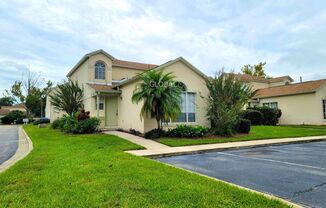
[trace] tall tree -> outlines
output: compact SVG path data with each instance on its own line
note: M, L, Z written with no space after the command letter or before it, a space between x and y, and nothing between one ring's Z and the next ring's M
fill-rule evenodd
M83 109L83 99L84 93L83 88L79 87L78 82L74 82L69 80L70 81L64 81L63 84L59 84L53 91L53 93L49 93L50 101L53 106L59 110L64 110L67 114L71 115L76 112L78 112L82 107Z
M163 120L167 121L171 118L173 120L179 116L181 112L181 108L182 98L181 96L182 90L181 86L174 80L175 76L170 73L163 74L163 71L151 70L147 72L139 75L141 81L136 87L133 93L132 100L133 103L138 103L143 101L143 104L140 115L143 119L146 115L156 119L158 129L162 129L162 122Z
M28 115L32 113L36 116L43 116L44 107L43 103L45 103L45 99L48 89L52 87L53 83L49 81L45 84L45 80L42 78L40 73L37 73L28 71L27 73L23 75L21 80L16 80L14 84L12 85L10 90L6 90L8 96L13 97L17 103L18 102L25 103L27 110Z
M244 74L252 75L253 76L266 78L265 69L266 62L261 62L257 64L252 66L253 65L248 64L243 66L241 70Z
M13 98L9 96L5 96L5 97L0 98L0 107L3 106L11 106L13 105L15 101L14 98Z
M212 128L215 132L217 134L225 136L232 135L234 130L233 129L238 117L239 112L254 94L253 90L245 83L236 79L234 73L225 73L221 71L215 75L215 77L206 81L206 85L209 91L209 95L207 99L208 103L208 110L207 115L211 123Z

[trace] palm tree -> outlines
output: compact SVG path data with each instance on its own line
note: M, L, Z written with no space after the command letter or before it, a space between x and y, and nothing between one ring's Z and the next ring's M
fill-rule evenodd
M59 110L61 110L65 111L68 115L72 115L74 113L79 111L83 106L83 98L84 92L83 94L83 89L78 86L78 82L74 82L69 80L70 81L64 81L64 83L57 86L57 88L54 92L49 95L51 100L50 101L53 106Z
M163 71L150 70L150 71L140 74L139 77L141 81L136 87L133 93L132 102L137 104L141 101L143 101L143 105L140 113L141 119L146 116L146 118L149 114L151 118L155 118L157 122L157 127L162 130L162 120L166 121L177 118L181 112L181 107L182 99L181 94L183 89L177 84L178 82L174 81L175 76L170 73L163 74Z

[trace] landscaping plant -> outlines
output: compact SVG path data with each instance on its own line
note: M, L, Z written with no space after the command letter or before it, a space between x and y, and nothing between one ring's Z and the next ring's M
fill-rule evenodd
M18 110L14 110L10 112L9 113L9 114L1 118L1 119L2 124L12 124L15 120L17 124L21 124L24 122L22 121L25 117L26 119L26 114L23 112Z
M209 129L203 126L197 126L181 125L177 125L177 127L172 129L169 129L166 134L167 137L171 137L188 138L197 138L202 137L206 135Z
M57 86L55 90L51 93L49 95L51 104L56 108L56 109L65 111L68 115L72 115L74 113L78 112L83 106L83 94L84 96L83 88L79 88L78 82L74 82L69 80L70 81L65 81L64 83Z
M241 116L243 119L247 119L250 120L252 125L261 125L263 122L264 117L262 113L260 111L253 109L249 109L245 110L241 112Z
M237 79L233 73L229 74L223 72L223 71L218 73L215 77L211 79L207 79L206 83L209 93L207 100L208 104L208 110L207 114L208 118L211 122L211 126L213 133L218 135L229 136L235 133L235 126L238 120L239 114L241 110L248 101L254 94L252 88L245 83Z
M173 120L177 118L181 112L181 107L182 99L181 95L182 91L182 87L174 80L175 77L170 73L163 74L163 70L151 70L149 71L138 75L141 81L136 87L133 93L132 100L133 103L138 103L143 101L143 104L140 115L141 119L147 117L155 118L157 123L157 128L162 130L162 120L167 121L171 119Z
M276 108L271 108L267 106L265 106L259 107L257 106L253 108L248 109L251 110L255 110L261 112L263 116L262 119L261 124L266 125L277 125L282 114L281 110Z

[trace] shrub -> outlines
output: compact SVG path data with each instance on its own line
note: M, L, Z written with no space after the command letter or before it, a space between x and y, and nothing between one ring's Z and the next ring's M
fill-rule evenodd
M282 114L280 109L271 108L266 106L262 106L264 107L255 107L252 109L260 111L263 115L263 119L262 124L265 125L277 125Z
M130 130L129 128L129 133L130 133L137 136L141 135L141 132L137 130L131 128Z
M78 133L82 134L89 133L93 133L98 131L98 127L100 123L100 120L97 118L94 117L90 118L78 121L77 124L77 129L76 127L77 132L71 132L74 133Z
M90 117L90 112L88 111L86 111L83 109L78 113L77 118L78 122L79 121L87 119L91 118Z
M251 121L247 119L239 119L235 127L236 132L241 133L249 133L251 128Z
M51 125L51 128L56 129L63 129L64 123L64 122L63 118L59 118L55 120L54 120Z
M153 129L145 133L145 138L150 139L154 139L162 137L166 135L166 132L164 130L160 129Z
M23 120L26 116L24 112L18 110L14 110L10 112L9 113L9 114L1 118L2 123L5 124L10 124L14 122L15 121L19 124L23 123L22 118Z
M248 109L244 111L241 114L241 118L250 120L250 121L252 125L261 125L263 123L263 119L264 119L263 115L260 111L251 109Z
M8 116L5 116L1 118L2 125L3 124L10 124L14 122L14 119Z
M205 136L208 131L208 128L201 126L193 126L181 125L177 125L177 127L173 129L169 129L167 133L166 132L166 136L173 137L181 137L188 138L201 137Z

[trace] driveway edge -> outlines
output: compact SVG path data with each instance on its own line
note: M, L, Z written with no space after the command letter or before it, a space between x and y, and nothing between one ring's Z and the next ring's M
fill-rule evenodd
M248 188L235 184L219 179L209 176L196 172L178 167L174 166L170 164L165 163L156 160L156 162L178 169L189 172L190 173L198 175L215 181L224 183L237 188L244 190L261 195L262 195L270 199L276 200L280 201L285 204L288 205L293 208L304 208L303 206L292 202L282 198L276 196L268 193L261 192Z
M0 173L3 172L8 169L12 166L17 162L27 156L33 149L33 144L31 140L25 131L22 127L19 127L18 133L19 137L19 140L18 147L15 154L9 159L2 164L0 166Z

